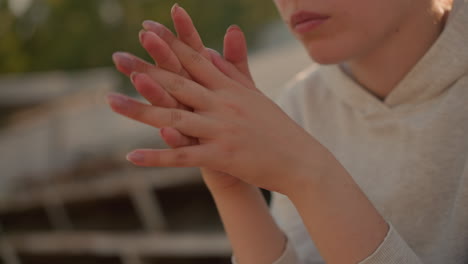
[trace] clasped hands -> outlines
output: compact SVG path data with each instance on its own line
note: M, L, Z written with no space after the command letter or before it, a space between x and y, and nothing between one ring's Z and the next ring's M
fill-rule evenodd
M249 72L246 59L247 53L244 36L238 27L233 26L226 32L224 58L214 51L205 48L189 16L183 8L175 5L171 13L179 37L174 36L170 30L158 23L151 21L145 21L139 36L141 44L155 61L157 66L148 63L128 53L115 53L114 58L117 68L129 76L138 92L149 101L151 105L140 102L132 98L116 93L108 95L109 104L114 111L135 120L160 129L161 135L172 149L139 149L128 154L127 159L138 166L163 167L198 167L260 187L285 194L293 191L299 185L318 176L324 167L321 161L325 148L291 119L273 102L255 87Z

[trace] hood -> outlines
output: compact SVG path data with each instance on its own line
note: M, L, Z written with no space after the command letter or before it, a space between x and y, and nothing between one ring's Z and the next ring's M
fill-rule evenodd
M416 104L420 102L429 100L441 94L463 76L468 74L468 1L464 0L455 0L446 25L442 33L430 49L408 74L398 85L392 93L391 92L384 102L390 107L400 104L407 103Z
M383 102L371 94L359 85L343 72L338 65L321 66L319 70L324 78L328 88L332 90L346 102L351 106L366 115L378 112L387 113L398 106L419 104L437 97L447 90L461 78L468 74L468 0L454 0L453 6L448 18L444 29L438 38L426 53L408 73L389 95L385 98Z

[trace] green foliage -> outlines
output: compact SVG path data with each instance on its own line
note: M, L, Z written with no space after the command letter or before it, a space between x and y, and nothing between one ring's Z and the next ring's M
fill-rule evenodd
M0 1L0 73L13 72L24 72L54 70L71 70L112 65L111 54L115 51L122 50L129 51L143 57L148 58L139 44L137 37L143 20L150 19L160 22L172 28L172 23L170 17L170 8L174 4L174 0L33 0L32 4L24 14L16 16L11 12L6 0ZM274 19L277 15L271 0L180 0L179 4L185 8L191 15L206 45L218 49L222 48L222 41L225 30L230 24L237 24L243 28L252 44L254 40L255 32L264 24Z

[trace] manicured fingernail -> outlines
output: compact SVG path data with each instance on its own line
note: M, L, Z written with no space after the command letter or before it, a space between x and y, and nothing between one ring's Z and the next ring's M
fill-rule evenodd
M126 157L127 160L131 162L138 163L142 163L144 160L144 155L142 153L138 152L130 152Z
M166 130L164 129L166 128L160 128L160 133L162 137L165 137Z
M137 72L132 72L130 76L130 79L133 84L135 84L135 81L139 73Z
M156 22L151 20L145 20L142 24L142 25L144 29L155 33L156 34L160 34L162 31L162 24Z
M213 53L217 55L221 55L220 54L217 50L211 48L207 48L208 51Z
M115 64L119 66L125 68L123 69L129 70L133 69L134 64L133 60L127 53L121 52L115 52L112 56L112 58Z
M141 31L140 29L138 36L141 44L142 43L144 42L144 33L147 31L143 29Z
M106 95L109 102L110 103L114 106L123 107L127 106L129 103L128 98L127 98L123 96L118 94L112 94L114 93Z
M227 30L227 32L236 31L242 32L241 31L241 30L239 26L237 25L231 25Z
M175 3L172 8L171 11L172 14L174 15L178 12L180 7L178 3Z
M216 65L220 65L218 64L222 62L222 57L219 52L213 49L209 48L207 48L207 49L209 53L211 58L211 62L215 64Z

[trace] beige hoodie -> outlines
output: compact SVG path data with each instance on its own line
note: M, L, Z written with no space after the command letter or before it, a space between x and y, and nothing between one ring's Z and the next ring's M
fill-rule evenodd
M311 69L299 74L280 99L280 104L289 115L332 152L349 172L390 226L390 230L378 249L361 263L444 263L448 264L468 263L468 1L456 0L445 29L434 45L383 102L372 95L354 82L336 66L320 66L317 70ZM287 197L274 193L271 212L288 238L288 243L283 255L275 264L310 264L323 262L296 210Z

